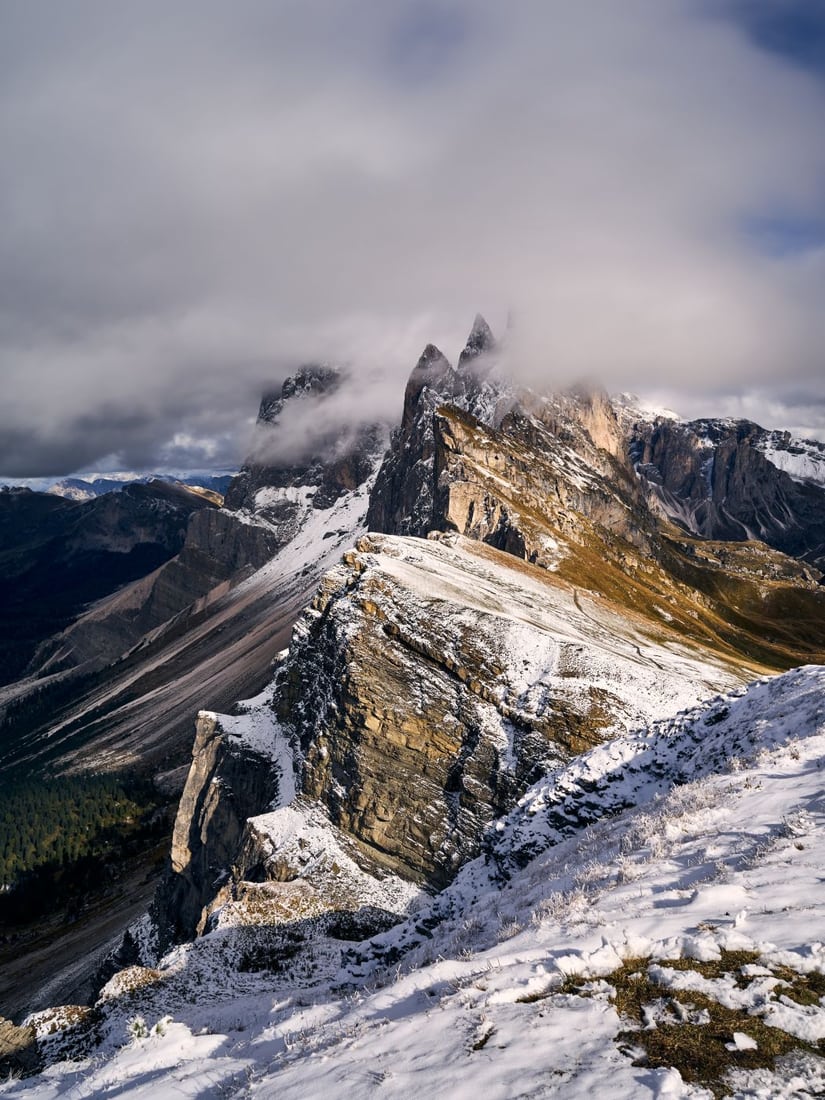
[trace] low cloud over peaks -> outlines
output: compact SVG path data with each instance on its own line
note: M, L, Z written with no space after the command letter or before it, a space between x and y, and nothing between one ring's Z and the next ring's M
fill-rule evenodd
M661 0L492 3L463 0L338 5L326 0L299 5L184 0L135 8L83 0L70 9L11 3L0 12L0 133L4 166L0 187L0 351L3 388L0 475L62 474L113 452L151 465L163 454L218 464L240 459L259 397L303 361L346 362L362 381L361 398L383 414L401 406L403 382L427 341L436 342L454 362L479 307L499 332L513 308L521 369L537 382L599 373L612 388L656 389L678 408L750 402L755 416L814 432L822 428L825 264L825 84L814 60L753 26L749 5Z

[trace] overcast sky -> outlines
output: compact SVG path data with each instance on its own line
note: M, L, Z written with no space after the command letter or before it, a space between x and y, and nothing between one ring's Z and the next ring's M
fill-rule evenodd
M430 339L454 359L478 309L497 330L514 311L518 370L535 384L549 385L586 375L666 401L684 414L738 414L825 439L825 14L821 0L455 0L144 0L0 1L0 476L59 475L83 468L223 465L240 459L261 392L303 360L350 362L357 392L347 409L400 412L402 382Z

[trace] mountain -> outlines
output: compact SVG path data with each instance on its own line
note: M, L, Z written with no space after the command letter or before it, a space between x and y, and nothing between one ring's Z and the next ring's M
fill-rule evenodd
M372 1095L374 1082L354 1083L347 1036L371 1035L389 1093L448 1095L458 1079L435 1068L428 1046L462 1065L468 1088L519 1096L515 1076L532 1034L563 1051L556 1060L542 1048L535 1073L566 1096L592 1089L593 1073L613 1073L627 1096L669 1088L693 1071L687 1056L636 1036L634 1021L723 1026L735 1052L749 1050L750 1016L779 1018L770 1046L814 1080L818 1063L818 968L756 939L739 946L723 915L764 862L756 906L769 891L773 849L757 843L776 815L814 814L814 763L821 752L825 590L815 554L815 497L792 495L773 464L799 554L784 551L773 528L699 531L699 522L766 508L765 451L734 426L713 437L714 485L727 461L729 494L678 514L674 501L693 498L676 476L705 445L690 425L641 414L590 385L543 395L507 381L506 352L479 316L455 368L430 344L411 374L395 431L366 424L341 440L326 416L326 403L348 380L328 367L306 367L260 406L258 445L219 509L192 516L182 551L148 580L113 597L63 636L64 676L95 638L123 630L132 648L97 672L92 700L25 737L20 761L52 760L77 769L83 752L170 772L180 796L167 868L148 913L133 925L97 976L97 1007L75 1010L71 1027L47 1005L79 988L71 975L27 998L40 1055L48 1060L100 1041L118 1088L140 1090L155 1070L173 1088L159 1033L117 1054L129 1018L176 1017L169 1033L185 1061L212 1050L213 1085L190 1065L194 1092L216 1085L243 1094L241 1074L261 1089L318 1089L309 1042L291 1039L300 1028L318 1030L336 1086ZM809 1025L782 1016L784 994L734 1002L725 981L735 951L745 979L774 977L804 998ZM682 1003L657 959L686 974L694 952L721 965L684 981L719 980L719 1005ZM167 724L172 699L200 712L186 785L178 765L186 728ZM298 460L277 447L292 408L318 427ZM741 1061L771 1088L790 1074L767 1053ZM742 772L728 833L713 801ZM594 945L585 914L603 896L607 943ZM440 1002L456 1032L449 1040L427 1024L427 1008ZM723 1042L717 1075L691 1078L718 1088L728 1053ZM801 899L807 880L790 868L787 889ZM784 943L774 915L765 913L764 934ZM509 977L498 982L491 960L503 954ZM202 1028L225 1037L210 1044L191 1037ZM257 696L230 707L246 683ZM598 1038L585 1048L577 1018ZM434 1076L414 1083L416 1059ZM399 1054L416 1029L422 1040ZM777 793L763 803L758 783Z
M510 810L534 778L620 730L633 729L712 692L799 659L821 659L825 646L823 596L815 571L763 546L699 542L660 522L633 467L619 418L605 393L584 389L546 396L517 391L496 380L495 342L479 318L456 370L430 345L406 385L402 417L372 491L366 525L391 536L369 535L330 572L295 632L270 690L278 728L295 755L298 798L316 806L359 852L362 861L438 889L476 852L493 821ZM239 764L226 718L205 718L176 831L181 846L154 915L161 949L206 927L209 912L227 895L212 884L233 879L233 863L243 849L244 821L276 801L288 771L272 745L264 755L263 784L239 796L238 771L250 772L243 747ZM230 802L205 793L216 780ZM777 609L795 607L791 623Z
M265 683L272 659L285 642L292 621L343 542L352 539L353 522L365 509L367 485L384 449L380 429L372 427L330 459L329 472L317 455L300 465L243 468L230 489L224 508L205 508L202 496L180 537L176 552L166 563L94 604L70 626L42 643L30 662L27 676L6 695L6 738L16 746L4 754L3 767L61 758L62 767L91 753L108 768L141 765L158 771L179 767L186 761L191 741L192 717L207 685L212 705L228 707L240 692L258 690ZM132 485L119 494L99 498L110 508L142 489ZM291 378L282 387L285 403L298 396ZM260 422L269 422L271 406L262 407Z
M76 622L41 645L25 677L0 692L0 819L20 811L19 782L104 771L152 785L143 825L125 836L131 849L143 844L132 860L104 858L96 876L102 892L80 901L83 920L50 924L46 936L17 917L13 900L0 893L0 924L6 925L7 948L0 943L0 1011L18 1013L36 994L40 984L54 989L56 957L68 976L58 996L89 996L94 966L83 966L84 960L111 949L115 914L120 911L121 929L149 902L158 851L156 814L172 814L187 776L195 715L201 705L227 710L239 696L260 690L270 678L272 660L287 643L292 624L323 574L362 528L372 475L384 450L379 428L367 432L374 457L354 453L359 440L347 444L365 481L341 492L331 504L316 498L315 467L293 467L285 479L274 468L267 498L240 500L235 508L200 507L186 527L181 549L168 563L92 605ZM71 900L51 880L55 869L32 870L60 913ZM18 972L20 937L25 942L38 935ZM48 508L93 507L72 504L50 496ZM14 825L0 828L0 839L14 837ZM117 501L125 494L99 497L100 501Z
M232 480L233 474L195 473L174 474L156 473L151 475L127 474L121 473L117 475L98 474L87 477L72 477L61 479L44 490L50 494L78 501L86 501L108 493L122 491L126 486L134 484L146 484L152 481L163 481L206 493L213 503L220 505L224 494Z
M699 420L685 423L668 418L635 421L630 434L630 455L652 501L662 508L665 515L686 530L706 538L722 540L758 540L822 569L825 564L825 443L792 440L789 433L770 432L747 420Z
M45 637L78 617L85 607L152 571L180 551L190 516L210 506L210 501L181 487L155 481L127 486L118 495L77 503L26 489L0 490L0 623L4 639L0 683L17 680Z
M369 880L320 820L285 807L254 818L248 828L283 870L280 880L246 880L243 893L216 912L212 930L153 969L126 969L105 986L95 1012L44 1010L23 1028L52 1059L73 1055L96 1033L95 1059L54 1065L47 1076L4 1085L5 1095L40 1098L75 1088L91 1096L115 1087L123 1097L159 1093L308 1096L329 1088L359 1097L412 1094L509 1096L733 1097L771 1098L817 1095L825 1083L821 895L816 886L825 856L820 807L825 735L822 668L805 668L757 683L592 751L539 783L492 835L491 846L434 899L415 895L389 876ZM319 891L285 873L300 861L310 883L326 870L337 878L340 905L353 889L371 905L327 921L315 914ZM400 922L360 943L367 913L396 910ZM303 914L276 933L261 917L286 905Z

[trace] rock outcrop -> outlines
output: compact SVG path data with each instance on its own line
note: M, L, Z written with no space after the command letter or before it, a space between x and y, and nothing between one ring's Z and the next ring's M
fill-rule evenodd
M698 665L679 667L666 657L641 657L634 625L595 607L550 572L525 570L511 556L451 534L424 542L368 535L325 579L311 607L296 626L289 655L275 678L274 703L279 724L300 750L299 787L304 797L322 805L335 825L395 871L441 886L476 849L485 830L547 768L585 749L615 730L642 721L646 707L670 707L676 695L695 696ZM736 674L721 660L715 675L721 683ZM670 682L664 695L659 686L665 668ZM636 640L621 639L623 629Z
M652 530L637 480L628 461L623 433L607 395L596 387L582 387L547 397L528 391L517 391L497 376L496 345L488 326L478 317L455 371L435 346L428 346L410 377L405 394L401 426L395 434L372 495L367 520L369 529L394 534L425 536L432 530L454 530L541 565L553 562L552 546L558 536L578 540L582 516L639 546L647 545Z
M345 431L338 418L328 414L328 403L346 384L346 376L338 369L323 365L307 365L285 380L279 394L268 394L263 397L259 411L252 454L227 492L225 502L227 509L255 514L283 531L283 543L292 538L302 502L320 510L330 507L341 495L354 490L371 476L385 445L385 432L380 424L364 423ZM287 446L282 441L284 423L297 415L305 425L306 440L294 440ZM306 490L302 496L288 491L297 489Z
M35 1028L29 1025L17 1027L11 1020L0 1017L0 1073L12 1077L35 1073L42 1067Z
M83 519L70 546L73 553L95 546L123 552L150 539L162 504L186 500L189 509L178 519L174 542L141 573L141 580L97 606L66 631L50 639L36 654L29 671L43 676L75 668L87 674L116 660L154 631L191 608L196 611L251 575L297 536L311 512L329 509L339 498L358 489L374 473L386 443L382 427L370 423L351 435L342 435L340 425L319 433L310 452L293 459L286 450L279 460L264 464L252 458L229 486L222 509L185 488L160 482L129 485L122 493L110 494L83 505ZM285 380L279 397L263 397L257 426L277 438L281 417L294 415L296 407L321 414L323 402L343 385L341 373L333 368L308 366ZM59 498L47 497L51 513L62 516L71 505ZM125 510L132 501L146 501L142 510Z
M740 682L743 667L734 654L713 653L701 636L687 637L677 625L655 627L627 609L577 589L553 571L534 568L488 545L448 533L425 540L366 535L324 579L315 599L296 625L288 654L278 668L269 702L257 711L267 732L263 786L240 788L238 743L225 740L237 720L202 716L190 774L176 823L171 872L154 908L162 947L195 931L254 919L272 926L358 908L358 892L385 913L401 911L368 884L391 873L437 890L451 880L459 866L478 853L493 822L512 808L532 782L603 739L626 733L707 693ZM348 850L364 873L343 875L335 850ZM242 823L238 791L258 816Z
M170 855L170 869L156 897L152 912L160 955L174 943L190 939L203 929L204 908L229 877L248 818L263 812L278 793L279 773L270 757L252 750L222 725L219 716L203 711L198 717L192 764L178 808Z

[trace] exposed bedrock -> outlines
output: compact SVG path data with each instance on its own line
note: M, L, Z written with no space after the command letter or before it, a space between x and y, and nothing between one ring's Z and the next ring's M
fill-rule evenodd
M179 805L172 840L169 871L161 884L152 909L161 954L172 944L190 939L202 930L203 909L228 878L239 847L247 819L263 812L277 793L278 775L268 758L252 751L223 729L218 715L203 711L198 717L192 764Z
M808 561L821 569L825 566L825 486L812 480L795 479L765 456L777 448L776 435L748 421L711 420L686 423L661 418L654 423L640 422L633 426L630 442L631 454L651 498L669 517L687 529L706 538L721 540L760 540L783 552ZM787 450L779 452L778 461L789 460Z

